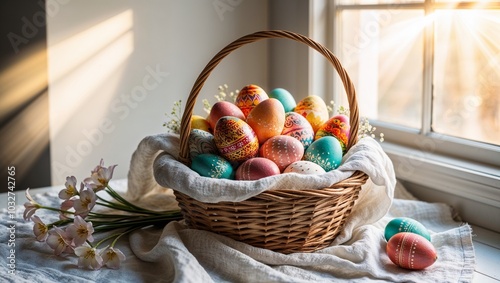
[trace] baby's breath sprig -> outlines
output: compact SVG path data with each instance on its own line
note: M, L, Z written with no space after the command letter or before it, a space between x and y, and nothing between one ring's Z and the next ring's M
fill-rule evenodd
M369 119L365 117L361 117L360 119L358 133L358 138L362 138L370 136L370 137L374 138L376 137L375 132L377 128L371 125ZM347 108L343 106L339 106L337 110L338 114L349 116L351 111ZM380 132L379 137L379 141L382 142L384 141L384 134Z
M218 91L220 92L213 97L215 97L217 101L228 101L233 103L235 102L239 92L239 90L232 91L228 93L228 86L227 84L223 84L218 87ZM208 99L204 99L202 100L203 104L203 108L206 113L210 113L211 107L212 107Z
M180 116L181 110L181 100L179 100L174 102L172 109L169 115L167 112L166 114L169 119L170 120L166 122L162 125L168 128L168 132L173 133L179 134L180 133L181 119L181 114Z

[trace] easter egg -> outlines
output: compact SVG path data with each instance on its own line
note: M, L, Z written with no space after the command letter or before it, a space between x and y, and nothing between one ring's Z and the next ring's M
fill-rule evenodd
M281 173L286 167L294 162L301 160L304 152L304 149L301 143L296 139L292 137L283 135L279 135L268 139L260 148L260 156L271 160L278 165Z
M405 217L393 218L386 226L384 236L387 241L393 236L398 233L404 232L408 232L417 234L425 238L431 242L431 238L430 234L423 224L413 219Z
M386 249L387 254L393 263L405 269L420 270L431 266L437 259L437 253L432 243L425 238L417 234L406 232L396 234L390 238L387 244Z
M193 170L202 176L207 177L215 178L234 179L234 172L233 168L229 162L223 158L217 155L213 154L200 154L192 159L191 168Z
M241 119L230 116L221 117L216 124L214 130L214 137L215 143L221 155L231 162L239 163L256 156L259 151L259 143L256 135L252 128L245 122Z
M337 138L341 143L344 152L346 152L346 147L348 143L349 136L350 130L350 126L349 117L345 115L340 114L335 116L331 118L322 125L318 130L315 135L315 140L325 136L333 136Z
M274 98L280 101L282 104L286 113L294 110L295 106L296 106L296 102L294 98L290 93L290 92L285 89L281 88L274 88L269 94L269 98Z
M314 136L314 131L312 127L308 121L304 117L299 114L295 112L289 112L285 114L285 121L283 130L280 134L293 137L300 141L304 147L304 149L307 149L309 145L313 142Z
M280 171L277 165L272 161L266 158L260 157L256 157L247 160L240 165L237 169L235 174L236 180L257 180L266 177L280 174Z
M252 84L244 87L240 90L237 96L235 101L235 105L241 110L245 117L247 117L251 110L257 105L261 102L269 98L266 92L260 87L256 85Z
M189 148L190 154L191 159L201 154L206 153L218 154L218 150L214 140L214 136L210 133L206 131L198 129L192 129L189 136L188 141Z
M325 170L320 166L312 162L304 160L300 160L293 163L288 166L283 172L284 173L295 173L311 175L325 173Z
M312 127L315 133L319 128L319 127L325 123L329 118L328 110L326 104L321 97L315 95L311 95L306 97L297 103L296 107L295 107L294 111L302 115L308 120Z
M236 117L243 120L245 119L245 115L243 113L237 106L230 102L226 101L218 101L213 105L207 118L208 123L209 123L211 128L214 129L217 122L221 117L227 116L231 116Z
M210 130L210 125L207 120L203 117L198 115L192 115L191 120L191 129L198 129L209 132Z
M252 128L255 132L258 138L260 144L262 144L268 139L274 136L281 134L284 126L285 118L285 113L284 109L282 105L278 100L273 98L268 99L263 101L253 108L248 115L246 121Z
M305 160L310 161L319 165L327 172L337 168L340 164L342 160L342 148L339 141L334 137L330 136L326 136L313 142L307 149L305 152L304 157Z

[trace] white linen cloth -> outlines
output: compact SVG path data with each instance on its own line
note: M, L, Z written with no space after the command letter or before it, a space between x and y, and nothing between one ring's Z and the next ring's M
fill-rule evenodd
M0 282L471 282L474 271L475 259L470 226L457 221L448 205L428 203L416 200L401 186L394 182L391 164L387 163L388 169L366 172L374 182L367 182L362 191L354 213L348 222L345 230L331 246L313 253L297 253L286 255L255 247L209 232L187 228L182 222L171 222L163 228L151 228L135 232L129 238L123 237L116 246L128 257L119 270L103 268L98 271L77 269L77 257L57 257L45 243L36 242L32 231L33 223L22 221L23 207L18 205L15 220L2 217L0 232L1 241L0 246ZM177 207L171 190L161 187L158 183L166 184L161 178L156 182L153 173L170 174L159 169L163 162L172 162L171 157L158 152L176 150L176 137L160 135L145 138L134 154L130 167L127 197L141 205L164 210ZM385 252L386 243L383 230L387 221L400 216L410 217L420 222L430 230L433 244L437 251L439 259L430 267L421 271L412 271L398 268L390 261ZM8 275L7 259L9 255L8 238L8 228L13 220L16 224L16 276ZM376 144L368 139L362 139L358 146L366 147L373 159L380 154L383 162L390 162ZM42 204L57 207L61 203L57 196L58 188L54 192L34 197ZM175 179L190 178L180 173L183 169L181 165L172 169ZM113 182L114 189L120 190L127 186L127 182ZM36 214L45 220L51 212L40 211ZM368 208L358 208L360 203ZM3 210L2 215L7 216L7 211Z

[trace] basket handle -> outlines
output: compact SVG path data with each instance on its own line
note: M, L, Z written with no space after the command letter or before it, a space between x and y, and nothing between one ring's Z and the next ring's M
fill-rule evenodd
M216 54L204 68L196 80L194 84L187 100L184 112L182 117L180 131L180 149L179 160L185 164L189 164L189 153L188 140L191 129L191 117L197 97L209 75L218 64L228 55L233 51L244 45L263 39L274 38L288 38L305 44L322 54L334 67L343 83L347 95L350 113L350 122L351 130L349 140L347 146L348 151L357 141L357 137L359 122L359 112L355 89L353 84L347 73L336 56L332 52L322 45L303 35L289 31L279 30L272 30L268 31L261 31L246 35L236 40L229 44Z

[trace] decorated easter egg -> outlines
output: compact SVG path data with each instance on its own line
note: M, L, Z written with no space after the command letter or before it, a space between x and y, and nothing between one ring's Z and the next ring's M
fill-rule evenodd
M307 149L309 145L313 142L314 135L314 131L312 127L308 121L304 117L299 114L295 112L289 112L285 114L285 121L283 130L280 134L293 137L300 141L304 147L304 149Z
M304 160L300 160L293 163L288 166L283 172L284 173L295 173L311 175L316 174L320 174L325 173L325 171L322 167L315 163L308 161Z
M306 97L297 103L296 107L295 107L294 111L302 115L308 120L312 127L315 132L319 129L319 127L325 123L329 118L328 110L326 105L322 98L315 95L311 95Z
M318 130L315 135L315 140L325 136L333 136L337 138L341 143L344 152L346 152L346 147L348 143L349 136L350 130L350 126L349 117L345 115L340 114L335 116L331 118L322 125Z
M202 176L207 177L215 178L234 179L234 171L229 161L226 160L220 156L213 154L206 153L208 154L201 154L197 156L192 159L191 168L193 170Z
M319 165L327 172L337 168L340 164L342 160L342 148L339 141L334 137L330 136L326 136L313 142L307 149L305 152L304 157L305 160L313 162Z
M259 143L256 134L250 126L240 118L229 116L221 117L216 124L214 130L214 137L215 143L221 155L231 162L239 163L256 156L259 151Z
M432 243L425 238L417 234L406 232L398 233L389 239L386 249L387 254L393 263L405 269L420 270L431 266L437 259L437 253Z
M191 120L191 129L198 129L209 132L210 130L210 125L207 120L203 117L198 115L192 115Z
M284 126L285 118L285 112L282 104L278 100L273 98L268 99L263 101L253 108L248 115L246 122L250 125L257 135L260 144L262 144L268 139L274 136L281 134Z
M302 159L304 151L302 144L296 139L292 137L283 135L279 135L270 138L261 146L260 151L260 156L271 160L278 165L281 173L288 165L293 163Z
M256 157L247 160L240 165L237 169L235 174L236 180L257 180L266 177L280 174L280 171L277 165L272 161L266 158L260 157Z
M269 98L266 92L260 87L256 85L252 84L244 87L240 90L237 96L235 101L235 105L240 108L243 113L246 118L251 110L257 105L261 102Z
M281 88L274 88L269 94L269 98L274 98L280 101L282 104L286 113L294 110L295 106L296 106L296 102L294 98L290 93L290 92L285 89Z
M188 141L191 159L201 154L206 153L218 154L218 150L214 140L214 136L210 133L206 131L198 129L192 129L189 136Z
M245 115L243 113L237 106L230 102L226 101L218 101L213 105L207 118L208 123L209 123L211 128L214 129L217 122L221 117L226 116L231 116L236 117L243 120L245 119Z
M429 232L424 225L417 221L413 219L405 217L393 218L386 226L385 229L385 238L387 241L393 236L398 233L404 232L408 232L417 234L425 238L431 242L431 237Z

